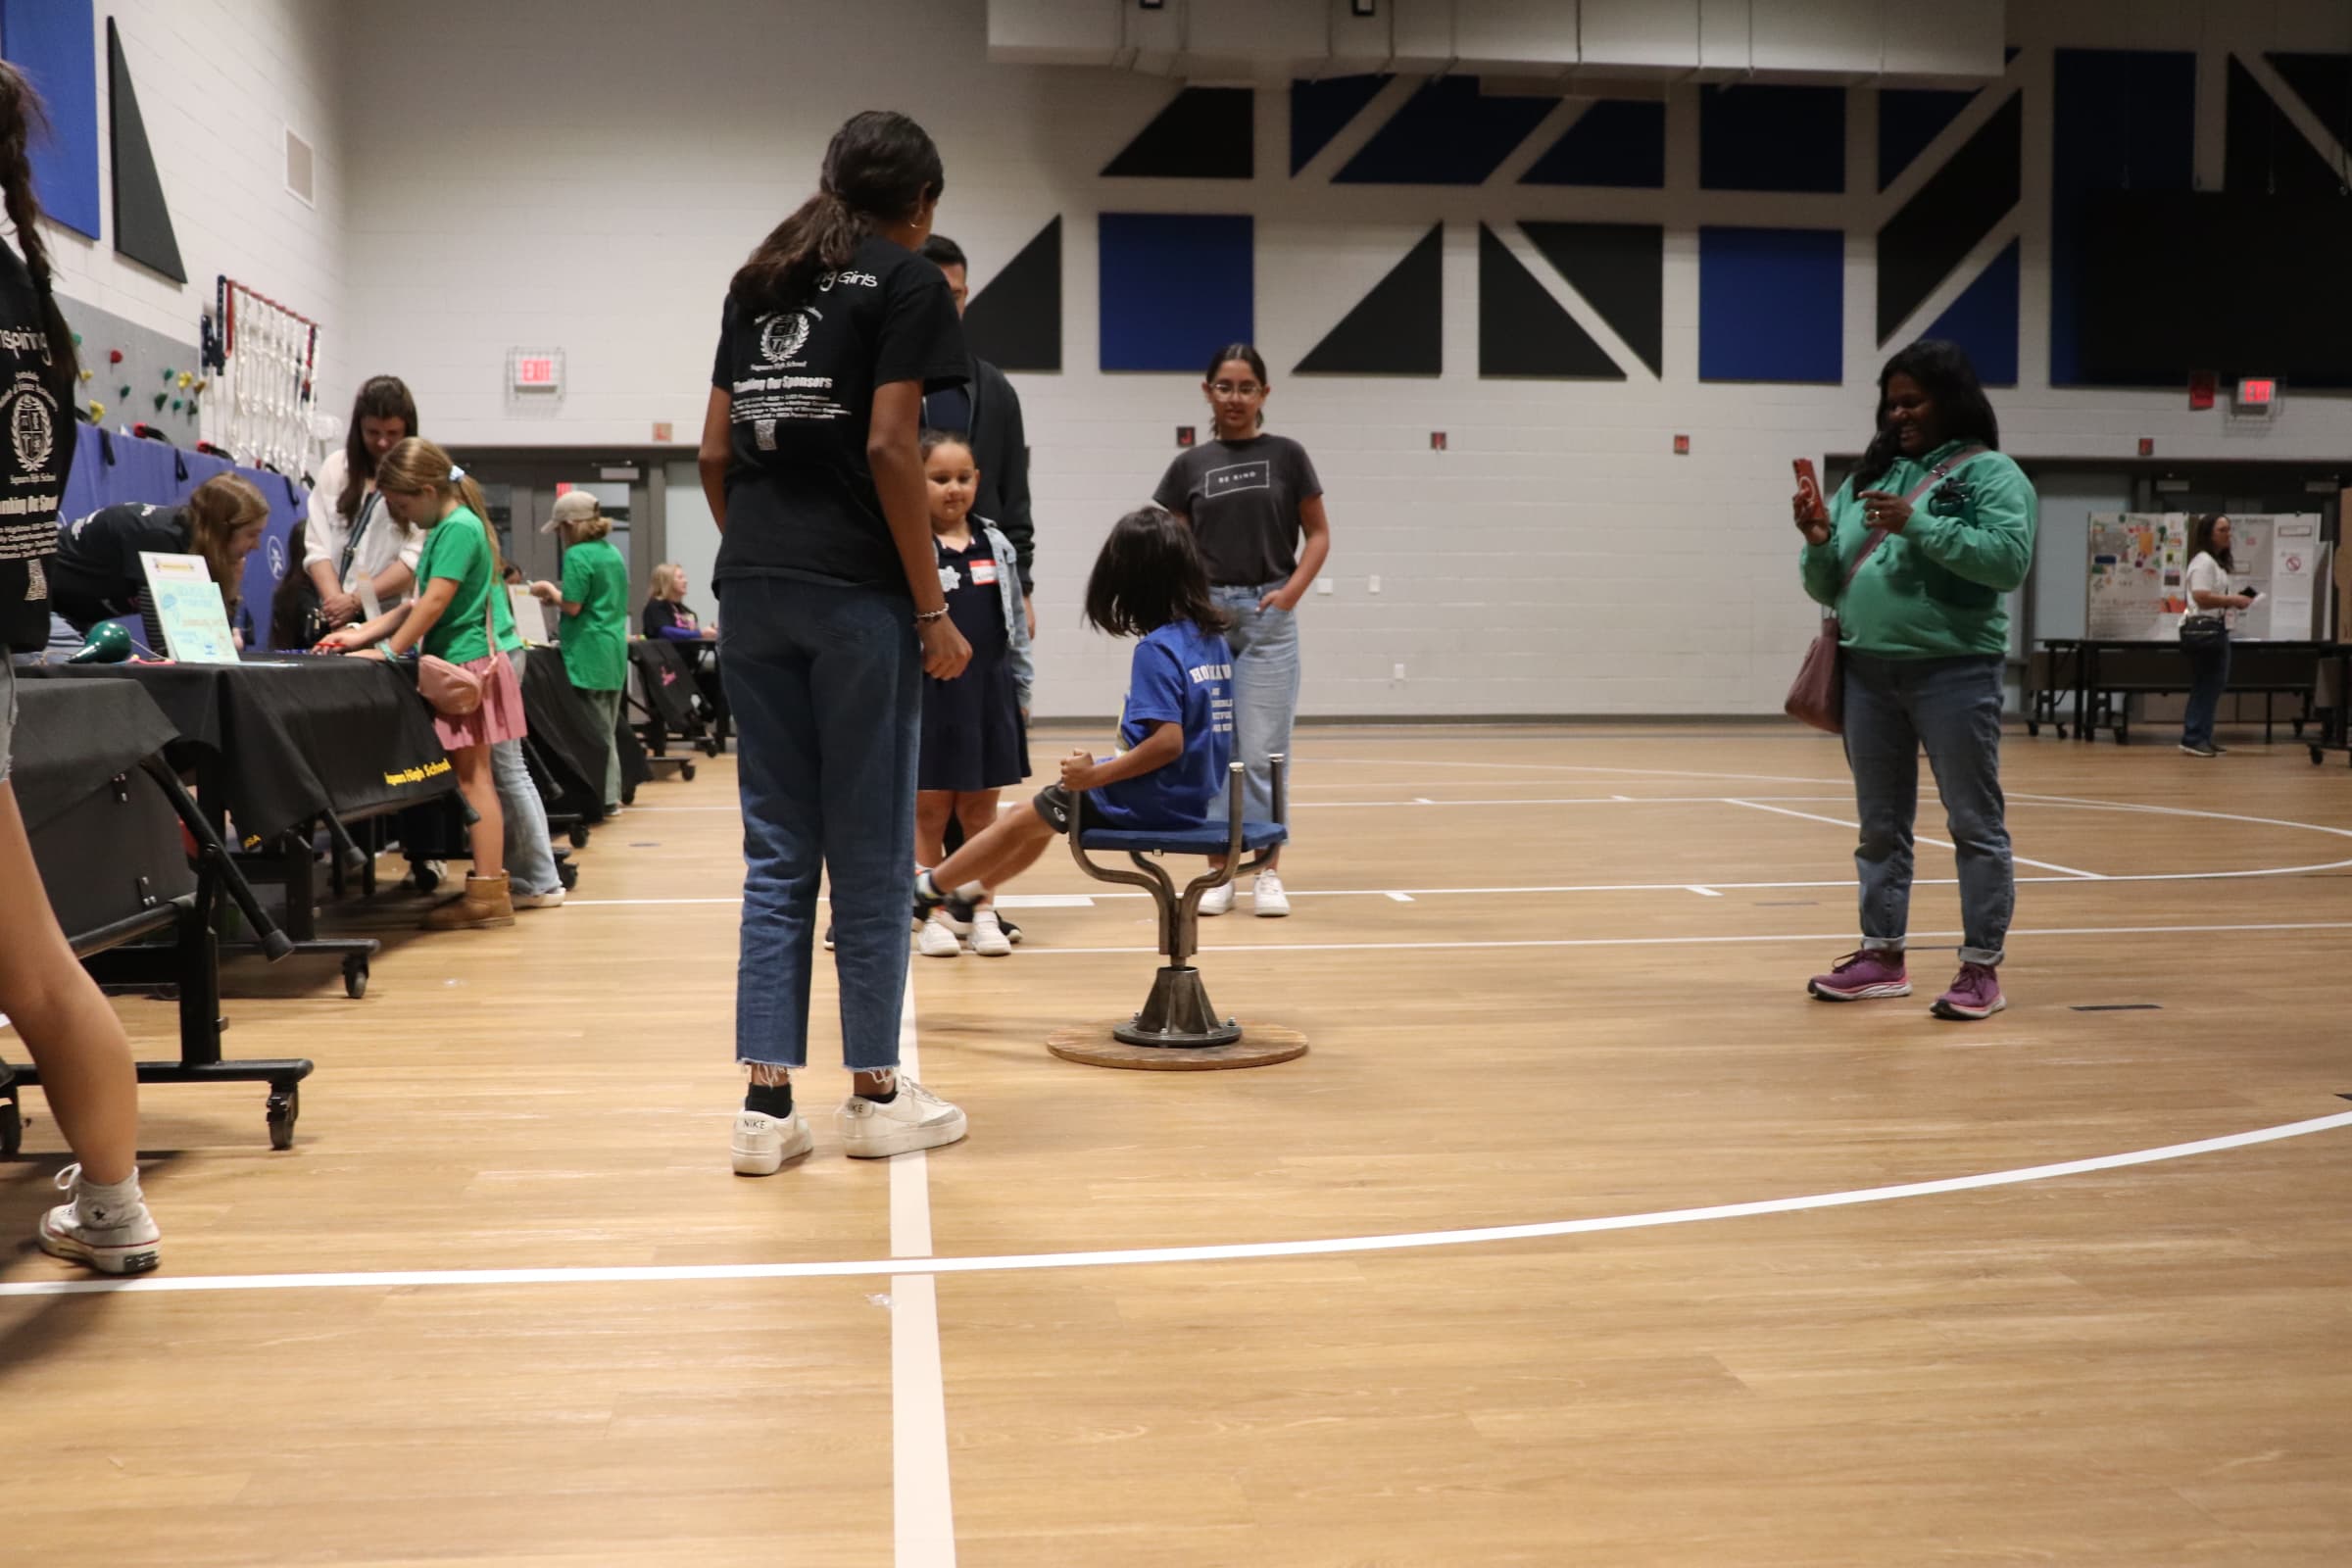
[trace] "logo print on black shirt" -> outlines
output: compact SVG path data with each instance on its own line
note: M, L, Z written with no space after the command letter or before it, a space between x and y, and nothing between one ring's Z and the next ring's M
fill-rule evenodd
M1271 490L1271 463L1265 459L1252 462L1207 470L1202 477L1202 492L1205 497L1212 498L1246 490Z
M807 343L812 326L807 312L793 312L761 318L759 331L760 351L762 364L781 365L792 361Z

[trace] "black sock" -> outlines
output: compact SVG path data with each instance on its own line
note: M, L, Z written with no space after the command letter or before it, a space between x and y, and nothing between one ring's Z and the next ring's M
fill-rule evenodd
M793 1111L793 1098L789 1082L772 1086L754 1083L748 1087L743 1108L747 1111L782 1119L790 1117Z
M883 1094L860 1092L858 1097L875 1103L889 1103L894 1102L899 1092L895 1082L889 1093Z

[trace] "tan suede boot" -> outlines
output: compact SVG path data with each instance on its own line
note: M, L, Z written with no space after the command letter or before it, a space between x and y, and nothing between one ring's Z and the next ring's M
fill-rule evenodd
M509 878L504 872L494 877L466 876L464 896L444 903L430 912L422 923L426 930L477 929L513 925L516 918L511 902Z

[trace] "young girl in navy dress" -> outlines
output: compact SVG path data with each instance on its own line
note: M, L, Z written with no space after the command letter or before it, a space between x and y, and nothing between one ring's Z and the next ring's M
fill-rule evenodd
M1191 528L1161 510L1152 507L1125 515L1114 526L1093 569L1086 595L1086 619L1107 634L1138 637L1115 756L1099 760L1081 749L1060 761L1059 782L1036 796L1032 809L1005 812L940 865L916 878L915 903L927 910L946 909L951 916L977 918L976 904L1035 861L1056 834L1068 831L1074 792L1093 791L1088 819L1131 830L1196 830L1205 825L1233 757L1232 654Z
M950 818L959 821L967 841L996 821L1000 789L1022 782L1030 772L1024 728L1034 674L1014 548L993 523L970 514L979 479L972 451L961 436L929 430L920 438L938 568L951 619L972 648L972 660L961 674L950 680L925 677L916 808L917 863L936 866L945 856L944 835ZM925 956L957 956L965 931L976 954L1004 956L1012 945L993 909L981 908L967 926L937 914L923 925L918 948Z

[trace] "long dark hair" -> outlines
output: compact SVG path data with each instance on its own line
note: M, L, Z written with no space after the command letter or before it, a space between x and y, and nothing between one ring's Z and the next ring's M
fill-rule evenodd
M818 190L764 238L730 281L729 296L748 311L785 309L807 302L821 275L847 268L860 243L880 224L904 220L944 191L944 171L939 152L929 135L913 120L893 111L864 111L851 118L832 138L823 160Z
M379 375L365 382L356 395L346 442L347 477L335 507L347 525L356 519L367 481L375 477L376 463L362 434L362 420L367 417L402 419L404 439L419 435L417 414L412 393L397 376Z
M1964 440L1993 451L2000 447L1997 419L1967 353L1955 343L1925 338L1908 345L1887 361L1880 375L1876 432L1852 475L1852 490L1857 494L1876 485L1893 466L1899 455L1898 439L1890 423L1886 387L1895 374L1905 374L1918 383L1934 403L1943 441Z
M41 210L34 189L27 149L31 134L48 123L39 96L19 70L0 61L0 196L35 291L47 348L45 359L48 388L63 406L72 404L80 374L74 335L53 293L53 266L40 227Z
M2192 515L2191 520L2190 560L2200 553L2209 554L2225 571L2234 571L2231 551L2226 547L2216 548L2213 539L2214 531L2223 522L2228 520L2228 514L2204 514Z
M1127 514L1114 523L1092 570L1085 595L1084 619L1111 636L1142 636L1164 625L1185 620L1221 635L1230 623L1212 600L1205 569L1191 529L1165 511L1149 506Z

